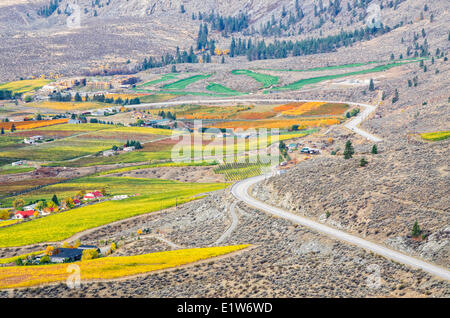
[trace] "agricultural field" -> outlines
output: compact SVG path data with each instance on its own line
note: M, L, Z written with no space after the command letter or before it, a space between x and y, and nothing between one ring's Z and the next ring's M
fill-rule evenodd
M326 126L340 124L343 118L337 117L330 117L328 118L320 118L300 119L302 118L294 119L268 119L264 120L244 121L236 121L222 122L212 125L212 127L219 128L242 129L250 129L252 128L257 129L261 128L276 129L289 129L294 125L298 125L300 129L304 129L318 127L324 127Z
M258 73L248 70L233 70L231 73L234 75L244 75L252 77L254 79L259 82L263 85L262 88L268 88L277 84L279 80L279 78L275 76L264 74Z
M237 162L235 163L226 163L218 166L214 171L215 173L220 174L225 174L225 181L236 181L260 175L270 170L270 163L266 164L259 162L255 163L245 162L241 163Z
M180 74L174 73L170 73L162 76L158 79L153 80L140 84L135 87L139 88L149 86L150 86L173 79L178 78L176 77Z
M211 83L206 86L206 90L211 91L216 93L234 95L243 95L247 93L242 93L227 87L217 83Z
M108 149L115 145L120 145L122 141L116 140L104 140L80 138L71 138L69 143L63 139L41 144L27 146L12 150L5 150L0 153L0 157L5 158L23 159L33 161L58 161L71 159L88 155Z
M0 175L14 174L21 173L29 172L35 170L35 168L34 167L14 166L4 166L0 167Z
M296 90L300 89L304 86L318 83L323 81L336 79L339 78L352 76L372 73L381 72L388 70L394 67L400 66L404 64L409 63L418 62L414 59L413 61L397 62L381 65L368 69L340 74L322 76L303 79L294 82L283 86L274 87L273 89L274 91L291 90ZM265 93L269 93L270 91L266 89Z
M423 138L423 139L431 141L437 141L444 140L448 138L450 138L450 131L439 131L437 132L423 133L419 135Z
M210 77L212 75L210 74L207 74L203 75L196 75L186 78L176 81L172 83L168 84L162 86L162 89L173 90L182 90L186 88L187 86L196 82Z
M223 246L175 250L132 256L104 257L96 259L81 261L73 264L80 266L81 278L83 280L112 279L145 273L157 270L179 266L223 255L241 250L250 246L248 245L236 245L232 246ZM22 287L46 284L61 281L65 281L71 273L67 273L67 264L53 264L51 265L40 265L28 267L20 266L4 267L0 268L0 288L5 288Z
M120 194L137 195L127 199L116 201L107 201L57 213L41 218L0 229L0 247L19 246L38 243L64 240L79 232L120 220L143 214L165 209L180 204L194 200L196 195L225 188L229 184L217 183L184 183L167 180L114 177L94 177L90 178L81 178L75 181L41 188L21 196L26 202L41 199L49 199L55 194L62 199L74 195L81 190L92 190L106 188L111 195ZM12 198L6 199L11 203Z
M306 102L304 103L292 103L279 106L275 107L273 110L279 112L284 115L291 117L292 116L308 116L331 115L343 115L350 105L337 103L315 102Z
M12 124L18 130L32 129L42 127L55 125L67 123L70 120L66 118L60 118L62 119L44 120L31 121L9 122L1 122L0 124L0 128L2 128L5 130L9 130L12 128Z
M26 103L25 106L33 108L38 108L54 110L59 111L69 111L84 110L100 108L111 107L111 104L102 103L98 102L68 102L46 101L36 102Z
M0 221L0 227L3 227L18 223L20 221L16 220L6 220L4 221ZM1 261L0 259L0 264L2 264Z
M0 90L9 90L13 92L13 94L16 93L27 93L38 89L42 87L51 82L51 80L43 79L34 79L32 80L23 80L11 82L0 84Z

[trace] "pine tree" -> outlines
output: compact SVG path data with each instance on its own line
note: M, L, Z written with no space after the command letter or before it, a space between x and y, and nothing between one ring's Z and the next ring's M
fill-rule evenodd
M360 162L360 166L363 167L367 165L368 163L368 162L365 158L361 158Z
M371 151L372 154L378 154L378 151L377 146L378 145L374 144Z
M344 153L344 158L347 159L353 158L352 157L354 153L354 149L350 140L349 139L346 143Z
M57 197L56 194L54 194L51 200L58 206L59 206L59 202Z
M373 79L370 79L369 90L370 91L374 91L375 90L374 83Z
M412 229L411 234L414 237L418 237L421 233L422 232L418 223L417 220L416 220L414 224Z
M1 134L2 136L5 132L4 133L4 128L2 126L1 131L0 135Z

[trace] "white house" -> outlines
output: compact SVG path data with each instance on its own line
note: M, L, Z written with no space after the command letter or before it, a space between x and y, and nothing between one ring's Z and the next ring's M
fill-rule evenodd
M105 150L107 151L103 151L103 156L107 157L115 155L116 152L113 150Z
M135 150L135 147L133 146L129 146L131 147L124 147L123 150L125 152L130 152Z
M14 162L10 165L15 166L19 166L24 164L24 161L17 161L15 162Z
M121 200L125 199L129 197L128 195L117 195L113 197L112 200Z

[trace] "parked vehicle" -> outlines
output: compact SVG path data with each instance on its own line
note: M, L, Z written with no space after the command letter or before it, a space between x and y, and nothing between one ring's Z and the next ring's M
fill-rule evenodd
M302 153L306 153L306 154L310 153L309 150L310 152L310 148L309 147L305 147L301 149L300 152Z

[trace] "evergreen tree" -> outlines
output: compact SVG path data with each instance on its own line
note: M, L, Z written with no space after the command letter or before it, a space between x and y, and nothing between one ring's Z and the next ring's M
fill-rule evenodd
M350 140L349 139L346 143L344 153L344 158L347 159L353 158L352 157L354 153L354 149Z
M422 232L418 223L417 220L416 220L412 228L411 235L414 237L418 237L421 233Z
M360 165L361 167L365 167L368 163L368 162L365 158L361 158L360 163Z
M4 129L2 126L1 131L0 135L1 133L1 135L5 134Z
M377 146L378 145L374 144L371 150L371 153L374 154L378 154L378 151Z
M374 83L373 79L370 79L369 90L370 91L374 91L375 90Z
M395 89L394 96L392 100L392 103L396 103L399 99L399 96L398 89Z
M56 195L57 194L54 194L51 200L58 206L59 206L59 201Z
M82 98L80 94L78 92L76 93L74 98L75 102L82 102Z
M14 132L16 129L15 125L13 123L11 127L11 132Z

